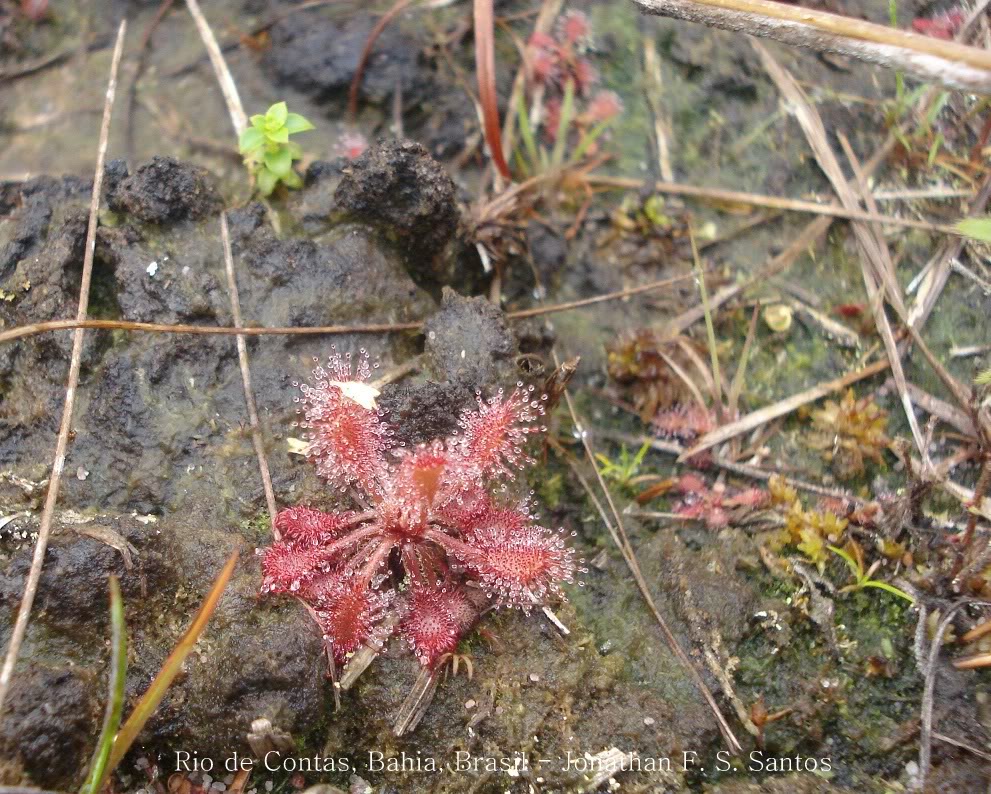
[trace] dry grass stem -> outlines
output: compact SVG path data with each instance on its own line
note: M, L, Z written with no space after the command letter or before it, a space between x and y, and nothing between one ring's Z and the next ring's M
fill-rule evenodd
M848 17L767 0L635 0L644 12L773 39L786 44L837 54L913 74L925 80L979 93L991 93L991 53L985 50Z
M0 676L0 717L10 687L14 668L23 642L42 571L66 457L79 379L85 331L78 327L73 336L65 399L50 478L31 564ZM105 99L91 198L76 321L84 321L87 315L94 258L98 217L112 114L116 92L118 75L127 25L125 19L119 26L111 63L110 73Z
M712 188L676 182L643 180L632 178L590 174L586 179L592 187L620 190L653 190L660 193L690 197L721 203L743 204L777 210L820 215L842 219L874 222L897 227L921 229L935 233L947 234L962 239L958 230L950 225L940 224L909 218L903 218L832 204L773 196L719 188Z
M235 83L224 58L220 47L207 21L201 11L197 0L186 0L187 7L195 22L197 28L208 54L228 110L235 132L238 136L248 125L248 121Z
M358 333L392 333L422 330L423 321L399 323L372 323L356 325L345 325L298 327L258 327L170 324L109 320L77 320L48 321L19 326L0 332L0 344L22 338L54 331L81 328L159 333L169 333L199 335L238 335L253 336L276 335L334 335ZM692 274L684 274L638 286L584 299L521 310L506 313L507 319L515 320L567 311L658 290L692 278Z
M236 343L245 399L252 435L253 444L257 457L270 519L271 530L276 540L280 540L281 536L276 526L277 507L268 463L252 385L245 336L239 333L236 337ZM221 235L224 253L225 268L228 284L232 316L236 326L242 326L241 312L226 212L221 212Z
M884 307L886 299L903 318L906 312L888 247L878 229L856 220L852 228L860 250L863 278L878 331L883 341L896 385L913 438L924 459L925 447L908 391L899 349ZM870 210L876 207L865 188L867 176L847 144L847 154L855 175L853 183L849 183L830 145L826 131L818 111L807 99L802 89L787 70L782 67L765 47L754 38L750 41L760 57L765 70L777 86L800 125L821 168L831 183L841 203L849 210L859 210L858 192Z
M802 406L815 401L827 395L847 388L851 385L881 372L889 368L888 360L881 360L850 373L815 386L746 415L738 420L722 426L704 435L689 449L679 456L679 462L683 462L699 453L758 427L777 418L793 412Z

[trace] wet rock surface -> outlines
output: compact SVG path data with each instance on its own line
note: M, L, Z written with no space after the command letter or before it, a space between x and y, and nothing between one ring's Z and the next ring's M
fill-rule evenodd
M122 316L135 321L173 323L203 321L225 324L230 323L229 300L217 277L206 270L201 256L172 246L149 248L143 235L130 226L119 229L101 229L98 238L99 253L103 264L111 269L116 283L116 303Z
M8 213L15 227L15 231L0 250L0 278L4 277L26 256L28 252L44 238L51 222L55 205L69 198L88 196L91 186L83 180L74 178L57 179L50 177L38 177L23 184L17 189L9 189L4 213Z
M465 384L428 382L416 385L400 385L384 390L379 402L388 414L389 421L397 426L396 439L409 445L415 445L448 436L457 429L457 419L461 412L475 405L475 392Z
M342 99L351 85L362 51L376 21L371 14L359 12L337 22L315 9L295 14L276 23L271 30L272 47L265 60L275 79L313 96L319 101ZM360 93L365 101L381 103L388 99L398 87L407 100L421 94L425 86L422 71L416 68L420 49L415 39L395 26L388 26L378 39L365 70Z

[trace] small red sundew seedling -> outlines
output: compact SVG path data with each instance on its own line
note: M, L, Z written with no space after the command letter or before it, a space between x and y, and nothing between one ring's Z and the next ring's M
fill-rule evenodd
M675 512L682 517L704 522L708 529L717 530L726 527L740 510L747 511L761 507L767 503L769 499L767 492L757 488L750 488L732 491L724 484L718 482L710 487L700 476L689 473L681 476L674 489L682 495L682 501L675 506Z
M585 14L579 11L570 11L561 18L555 36L537 32L532 35L529 42L532 49L530 63L533 80L540 85L562 89L569 80L574 82L577 95L584 95L599 79L598 73L585 56L591 37L591 27Z
M333 150L335 155L349 160L353 160L363 154L368 147L367 139L360 132L344 131L335 142Z
M455 652L459 641L488 608L512 607L527 612L563 595L562 584L573 582L581 562L561 535L540 525L528 502L509 502L507 485L523 468L534 463L523 448L530 437L545 430L541 423L547 398L519 382L510 395L501 390L486 400L479 393L476 408L461 413L456 434L408 449L396 439L376 401L379 392L369 383L373 369L363 349L356 362L335 352L313 371L314 383L301 385L301 426L306 432L307 454L320 476L356 504L356 509L331 514L299 506L281 511L275 521L283 539L260 551L264 594L290 594L304 603L320 628L331 660L342 664L364 645L379 650L393 633L400 635L423 666L430 671Z

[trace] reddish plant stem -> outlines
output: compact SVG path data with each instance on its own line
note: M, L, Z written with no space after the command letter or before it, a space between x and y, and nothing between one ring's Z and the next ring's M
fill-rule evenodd
M479 98L482 108L484 134L492 157L493 162L501 176L507 180L511 180L510 170L503 154L495 79L494 26L493 0L474 0L474 25L476 65Z
M356 530L324 547L321 550L324 556L330 557L337 552L366 538L371 536L380 531L381 527L377 524L369 524L369 525Z
M347 113L349 121L353 123L356 117L360 89L363 77L373 46L385 28L392 20L403 12L415 0L399 0L380 18L368 36L360 56L349 90Z
M396 543L391 539L385 539L380 542L372 555L362 568L358 579L358 583L362 589L370 588L371 580Z

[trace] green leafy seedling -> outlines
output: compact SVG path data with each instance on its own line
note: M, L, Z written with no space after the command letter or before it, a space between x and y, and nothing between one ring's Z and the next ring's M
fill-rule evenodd
M244 157L245 163L255 178L258 190L264 196L270 195L280 181L289 188L300 188L303 182L292 167L293 162L302 158L302 149L298 144L289 140L290 135L314 129L314 125L299 113L289 113L285 102L279 102L271 106L264 115L256 114L251 117L251 126L244 130L239 137L239 151Z
M645 442L636 454L632 455L625 445L620 449L618 460L614 461L599 452L595 456L599 464L600 473L606 479L624 487L629 485L633 479L638 473L645 457L650 448L649 442Z

